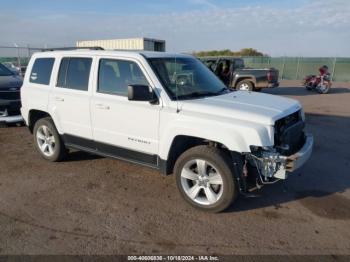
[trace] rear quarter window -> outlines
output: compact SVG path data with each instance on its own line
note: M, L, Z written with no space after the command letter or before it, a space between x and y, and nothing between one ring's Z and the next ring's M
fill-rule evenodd
M49 85L53 66L55 59L53 58L37 58L34 63L32 69L30 76L30 80L28 80L32 83L47 85Z

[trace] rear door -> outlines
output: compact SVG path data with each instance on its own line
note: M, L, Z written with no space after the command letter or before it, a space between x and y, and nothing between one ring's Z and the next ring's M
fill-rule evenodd
M50 107L56 123L59 127L59 129L64 135L64 137L67 143L80 144L87 140L92 140L92 134L90 114L90 107L91 91L90 84L91 80L90 77L92 69L92 65L93 57L62 57L61 59L57 77L56 85L50 95Z
M57 64L54 57L38 57L31 59L29 66L31 71L26 73L24 84L21 89L22 113L27 122L28 120L28 114L29 109L34 109L38 110L47 111L48 104L49 98L49 94L52 89L53 83L53 73L55 70L55 64ZM20 97L17 98L20 99Z

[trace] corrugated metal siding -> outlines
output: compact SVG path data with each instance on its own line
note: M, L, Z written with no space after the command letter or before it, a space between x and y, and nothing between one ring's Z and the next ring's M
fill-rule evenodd
M154 51L155 49L155 43L158 43L158 45L163 45L164 47L161 51L165 51L165 45L165 41L161 40L150 39L140 38L134 38L132 39L122 39L100 40L93 40L81 41L77 41L76 46L79 47L101 47L105 49L111 49L134 50L141 50Z

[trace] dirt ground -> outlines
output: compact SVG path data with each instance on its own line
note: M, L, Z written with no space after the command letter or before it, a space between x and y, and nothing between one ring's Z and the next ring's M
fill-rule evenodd
M0 128L0 254L208 254L350 254L350 84L337 84L327 96L309 92L298 86L298 82L284 82L281 87L262 92L292 97L299 100L305 107L308 129L316 137L313 156L301 171L291 175L287 181L264 187L260 192L262 196L256 199L240 198L228 211L218 214L209 214L193 209L182 200L176 188L173 176L164 177L152 169L116 160L95 156L80 152L73 152L65 162L51 163L44 160L35 152L31 136L26 127Z

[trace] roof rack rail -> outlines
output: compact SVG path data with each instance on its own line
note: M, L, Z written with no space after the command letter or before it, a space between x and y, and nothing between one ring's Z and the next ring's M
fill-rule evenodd
M42 52L49 51L54 51L73 50L81 49L96 50L104 50L104 48L97 46L93 47L66 47L50 48L45 48L41 50Z

